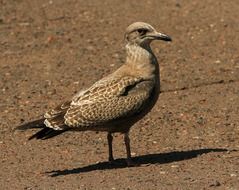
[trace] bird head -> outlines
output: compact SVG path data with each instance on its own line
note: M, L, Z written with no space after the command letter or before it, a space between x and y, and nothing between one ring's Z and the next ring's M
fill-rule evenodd
M135 22L127 27L125 35L125 39L127 43L139 45L141 46L148 45L154 40L172 41L170 37L168 35L157 32L152 26L146 23L142 22Z

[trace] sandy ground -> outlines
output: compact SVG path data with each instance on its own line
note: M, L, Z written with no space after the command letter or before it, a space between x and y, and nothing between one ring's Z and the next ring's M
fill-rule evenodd
M1 93L0 106L0 181L1 189L98 189L133 189L223 189L234 190L239 189L239 45L239 0L222 1L204 0L199 1L177 0L118 1L114 0L97 1L71 0L52 0L48 1L26 0L0 0L0 89ZM161 66L162 94L154 109L142 120L135 125L131 132L131 142L134 159L141 166L129 168L125 166L113 167L106 162L108 156L106 134L89 132L79 133L70 133L45 141L27 141L28 137L36 131L17 132L13 130L17 125L35 119L44 112L72 96L76 92L115 70L125 61L123 34L126 27L134 21L144 21L153 25L156 29L173 37L173 43L153 43L152 46ZM114 154L119 159L125 158L125 149L121 135L116 135L114 142Z

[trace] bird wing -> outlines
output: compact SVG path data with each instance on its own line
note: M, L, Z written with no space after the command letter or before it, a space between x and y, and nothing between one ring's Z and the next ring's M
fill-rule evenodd
M140 111L141 107L147 102L154 87L154 80L145 80L139 77L126 76L119 78L114 78L110 80L103 80L96 83L90 88L79 95L73 98L71 104L64 117L66 125L72 127L81 127L100 126L120 118L127 117L132 115Z
M55 130L62 130L68 127L65 125L65 121L64 116L69 108L70 108L71 104L72 101L67 101L59 105L55 108L45 113L44 116L45 120L44 121L45 126L49 128L53 128Z
M63 130L72 126L76 126L71 122L75 122L75 118L78 125L86 126L86 122L90 125L89 121L91 118L86 119L80 123L79 121L85 116L83 114L75 113L78 114L74 116L74 118L70 119L75 112L81 112L81 109L85 113L87 109L95 109L91 106L100 106L96 104L106 103L107 100L112 101L112 98L122 93L123 94L125 90L125 87L133 85L143 79L140 78L124 77L125 78L118 79L114 77L108 77L104 78L97 82L91 87L86 90L82 90L74 96L72 100L63 103L59 105L55 108L49 111L44 114L44 119L45 117L44 123L46 127L51 128L55 130ZM107 107L106 110L107 112Z

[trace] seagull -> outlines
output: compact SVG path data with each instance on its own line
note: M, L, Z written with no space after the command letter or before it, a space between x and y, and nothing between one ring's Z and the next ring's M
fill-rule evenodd
M19 126L15 129L22 130L37 128L42 128L41 130L32 135L29 139L40 139L45 140L56 136L68 131L102 131L107 132L108 147L109 155L108 159L110 163L114 162L112 146L113 137L113 133L120 133L124 135L124 140L126 148L127 158L126 160L127 166L134 166L137 164L132 161L131 154L129 132L131 127L138 121L144 117L154 106L160 94L160 80L159 65L155 56L150 46L151 42L155 40L172 41L168 35L157 32L150 24L142 22L135 22L127 27L124 37L126 44L126 56L125 63L113 73L101 79L88 88L80 91L71 99L48 111L39 119Z

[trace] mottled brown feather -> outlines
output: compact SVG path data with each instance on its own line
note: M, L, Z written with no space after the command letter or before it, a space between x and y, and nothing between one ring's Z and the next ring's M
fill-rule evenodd
M69 108L70 108L71 102L72 101L67 101L57 106L56 108L49 111L45 113L44 117L45 119L44 123L47 127L52 128L58 130L60 130L68 128L65 124L65 121L64 116Z
M110 122L115 119L131 115L138 111L138 110L146 101L148 99L153 87L152 81L142 81L142 79L131 77L126 77L110 83L114 85L110 86L109 87L109 83L105 83L105 87L100 89L100 93L97 92L96 88L92 88L93 92L90 96L87 96L87 102L82 104L82 101L86 100L84 95L78 99L78 102L75 102L68 110L65 116L65 122L68 126L73 127L83 127L90 126L94 127L103 125ZM133 86L129 89L127 88ZM128 90L128 92L125 91Z

